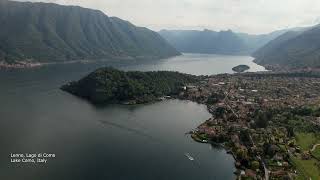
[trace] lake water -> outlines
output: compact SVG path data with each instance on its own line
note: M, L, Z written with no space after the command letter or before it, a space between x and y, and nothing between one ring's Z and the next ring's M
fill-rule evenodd
M123 67L119 67L125 70L145 70L149 71L154 70L154 71L159 70L167 70L183 72L196 75L208 75L224 73L233 73L232 68L238 65L242 64L250 66L249 72L265 71L265 68L257 64L253 63L254 58L249 56L233 56L223 55L201 54L184 54L183 56L179 56L167 59L165 59L152 63L145 63L138 65L135 64Z
M234 179L234 159L222 149L205 144L198 144L185 134L210 117L205 106L188 101L170 100L147 105L128 106L112 105L98 108L83 100L59 90L61 85L72 80L77 80L99 67L109 65L126 70L173 70L195 74L212 74L230 72L233 66L241 64L249 64L253 71L264 70L259 66L254 64L251 57L190 54L186 54L182 56L159 61L155 63L143 63L139 65L123 62L111 63L56 65L36 69L22 70L0 71L0 164L0 179L13 180L54 180L91 179L98 180L102 179L119 180L164 180L179 179L190 180L221 179L225 180ZM10 163L10 153L55 153L56 157L45 164L19 163L20 164ZM196 159L192 162L183 154L188 153Z

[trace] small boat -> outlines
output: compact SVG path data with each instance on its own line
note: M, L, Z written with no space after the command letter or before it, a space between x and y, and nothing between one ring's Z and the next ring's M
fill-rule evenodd
M189 160L193 161L194 159L189 153L185 153L185 155Z

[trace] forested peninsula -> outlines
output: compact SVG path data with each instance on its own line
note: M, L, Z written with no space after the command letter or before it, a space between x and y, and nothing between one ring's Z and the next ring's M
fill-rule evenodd
M128 104L138 104L150 102L163 98L165 96L175 95L180 92L182 88L188 84L198 82L199 77L192 75L175 72L164 71L150 72L145 72L131 71L127 72L118 70L113 68L108 67L106 68L101 68L89 74L89 75L78 81L69 83L61 87L61 89L70 93L88 100L95 104L123 103Z

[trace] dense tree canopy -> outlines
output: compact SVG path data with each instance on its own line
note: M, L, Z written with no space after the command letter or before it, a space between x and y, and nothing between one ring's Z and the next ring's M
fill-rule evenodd
M101 68L90 74L77 82L72 82L62 87L62 89L78 96L85 98L94 103L104 103L134 100L139 103L148 102L162 96L175 94L179 92L183 86L189 83L196 82L197 78L196 76L189 75L176 72L161 71L155 72L137 72L139 71L126 72L110 68Z

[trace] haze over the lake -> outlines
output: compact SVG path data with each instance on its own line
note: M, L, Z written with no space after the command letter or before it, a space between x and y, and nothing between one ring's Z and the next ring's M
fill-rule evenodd
M153 30L170 29L201 29L222 30L231 29L238 32L243 32L255 34L267 33L276 30L301 26L310 26L320 23L320 18L318 13L320 10L320 1L316 0L225 0L160 0L162 1L152 0L87 0L27 0L30 1L35 1L50 2L67 5L77 5L89 8L98 9L110 16L115 16L129 21L139 26L147 27Z

